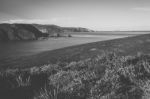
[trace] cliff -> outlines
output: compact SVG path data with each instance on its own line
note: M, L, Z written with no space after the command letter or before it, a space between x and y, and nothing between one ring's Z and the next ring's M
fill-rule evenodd
M4 41L15 40L34 40L39 38L40 37L47 36L44 34L36 28L33 26L29 24L0 24L0 40Z
M55 25L49 25L33 24L25 24L19 23L21 24L0 24L0 39L1 41L18 40L35 40L39 38L40 37L44 37L53 36L58 35L63 36L66 35L62 33L75 32L89 32L93 31L85 28L68 27L62 27Z

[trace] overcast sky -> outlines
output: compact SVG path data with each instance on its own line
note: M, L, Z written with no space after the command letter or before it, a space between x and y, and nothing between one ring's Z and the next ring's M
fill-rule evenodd
M24 23L33 23L50 24L54 24L62 26L67 26L84 27L96 30L150 30L150 0L0 0L0 22L4 22L15 23L19 22Z

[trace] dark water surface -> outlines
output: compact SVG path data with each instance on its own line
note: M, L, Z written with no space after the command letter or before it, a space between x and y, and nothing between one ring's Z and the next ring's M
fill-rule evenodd
M106 35L96 36L87 35L83 36L77 35L75 37L67 38L50 38L47 40L30 41L18 41L4 42L0 42L0 60L2 60L12 58L16 58L22 56L31 55L45 51L57 49L61 48L75 45L88 43L93 42L107 40L118 38L125 37L127 36L121 35L111 35L107 36L109 35L104 36Z

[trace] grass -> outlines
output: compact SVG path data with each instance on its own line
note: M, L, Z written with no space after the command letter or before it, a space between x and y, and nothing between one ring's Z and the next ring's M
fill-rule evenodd
M83 60L85 59L94 57L99 54L100 55L107 51L108 52L112 51L116 53L118 55L135 55L139 53L148 54L149 54L150 46L149 48L150 40L150 34L146 34L142 35L131 37L124 38L112 40L97 42L85 44L74 46L69 47L55 50L51 51L42 52L42 53L25 57L20 57L16 59L10 61L13 61L11 62L3 62L5 63L1 65L2 69L7 68L16 68L22 67L20 68L35 66L39 66L47 64L55 64L59 62L63 63L67 62Z
M139 36L120 39L106 41L87 44L61 49L49 52L45 52L35 56L29 57L25 60L32 63L31 67L25 63L22 63L19 66L23 64L27 67L16 68L14 65L14 68L10 68L5 70L1 70L0 75L0 98L5 99L149 99L150 95L150 57L148 49L149 40L150 36L148 33L147 35L143 35ZM45 63L47 58L50 62ZM98 50L89 50L94 48ZM35 65L34 61L37 61L36 65ZM113 50L117 48L119 50ZM42 63L38 65L37 63ZM22 60L24 61L24 59L19 59Z
M10 69L4 72L1 72L0 79L0 98L7 99L147 99L150 95L150 89L149 91L150 83L150 56L141 54L133 56L119 56L111 51L110 53L106 53L102 55L97 55L96 57L78 61L79 62L71 62L67 64L63 64L63 65L59 63L55 64L44 65L39 67L34 67L23 69Z
M48 88L41 89L39 93L38 93L32 98L35 99L58 99L58 93L59 87L55 88L48 89Z

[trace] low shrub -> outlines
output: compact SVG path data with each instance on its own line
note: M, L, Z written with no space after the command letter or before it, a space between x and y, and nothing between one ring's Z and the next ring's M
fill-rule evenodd
M39 67L34 67L26 69L12 69L0 73L0 98L7 99L149 99L150 95L150 56L141 54L136 56L118 56L114 53L104 53L104 55L95 57L96 58L90 58L85 60L81 60L77 62L65 63L52 64L46 65Z

